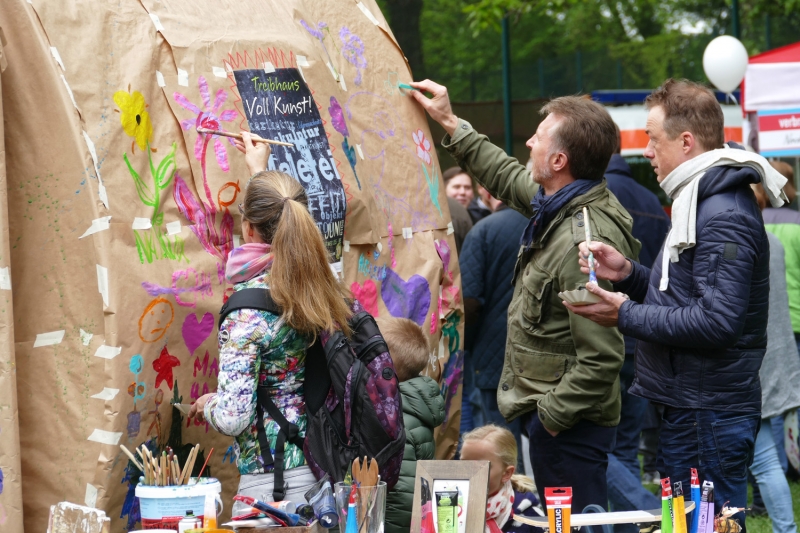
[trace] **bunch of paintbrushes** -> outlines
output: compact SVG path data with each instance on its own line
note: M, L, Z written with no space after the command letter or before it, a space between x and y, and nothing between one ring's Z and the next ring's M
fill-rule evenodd
M158 452L154 455L143 443L136 451L138 458L123 445L119 445L122 450L139 470L143 472L142 481L145 485L158 486L184 485L188 483L201 445L198 444L192 448L182 470L178 458L169 447L159 455Z

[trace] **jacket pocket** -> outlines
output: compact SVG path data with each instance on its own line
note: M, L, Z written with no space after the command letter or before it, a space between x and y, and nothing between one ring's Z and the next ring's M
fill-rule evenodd
M552 284L552 279L547 278L535 279L533 275L523 281L524 284L522 294L522 312L523 322L526 327L530 329L533 325L538 324L546 320L548 314L550 295Z
M560 380L570 367L570 356L565 355L534 351L525 348L517 344L514 344L514 366L513 370L516 375L525 378L537 381L546 382L554 382Z

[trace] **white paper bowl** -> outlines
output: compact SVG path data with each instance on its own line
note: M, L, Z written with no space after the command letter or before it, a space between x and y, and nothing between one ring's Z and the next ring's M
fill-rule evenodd
M567 291L563 291L558 294L560 298L572 305L581 306L589 305L600 302L602 299L598 296L585 289L577 289L579 290Z

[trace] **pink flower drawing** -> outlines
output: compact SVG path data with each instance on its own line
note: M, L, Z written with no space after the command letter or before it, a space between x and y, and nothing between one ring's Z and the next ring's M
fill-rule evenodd
M430 154L431 146L430 142L420 128L417 131L412 133L412 137L416 147L416 153L419 159L420 159L428 165L430 165L432 161Z
M200 76L198 80L199 91L203 102L204 109L201 109L190 101L183 94L175 92L173 96L176 102L191 113L195 114L195 118L181 121L181 125L184 130L201 127L214 130L223 130L221 123L234 121L238 115L235 109L220 111L227 99L227 92L223 89L219 89L216 94L212 105L208 83L204 77ZM205 165L205 156L208 144L213 137L214 143L214 150L219 167L225 172L229 171L229 165L226 150L219 136L203 134L198 134L194 151L196 159ZM233 146L232 139L225 138Z

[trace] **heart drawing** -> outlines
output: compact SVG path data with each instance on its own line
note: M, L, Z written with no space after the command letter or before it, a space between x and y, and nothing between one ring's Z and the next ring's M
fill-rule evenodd
M199 321L194 313L188 314L182 326L182 336L191 356L194 352L210 335L214 328L214 317L212 313L208 312Z
M387 266L386 275L381 286L381 296L390 314L395 317L409 318L421 326L425 322L431 302L431 294L429 284L425 278L415 274L406 281Z
M368 312L374 317L378 317L378 296L375 281L367 279L361 286L356 282L352 283L350 288L354 297L364 308Z

